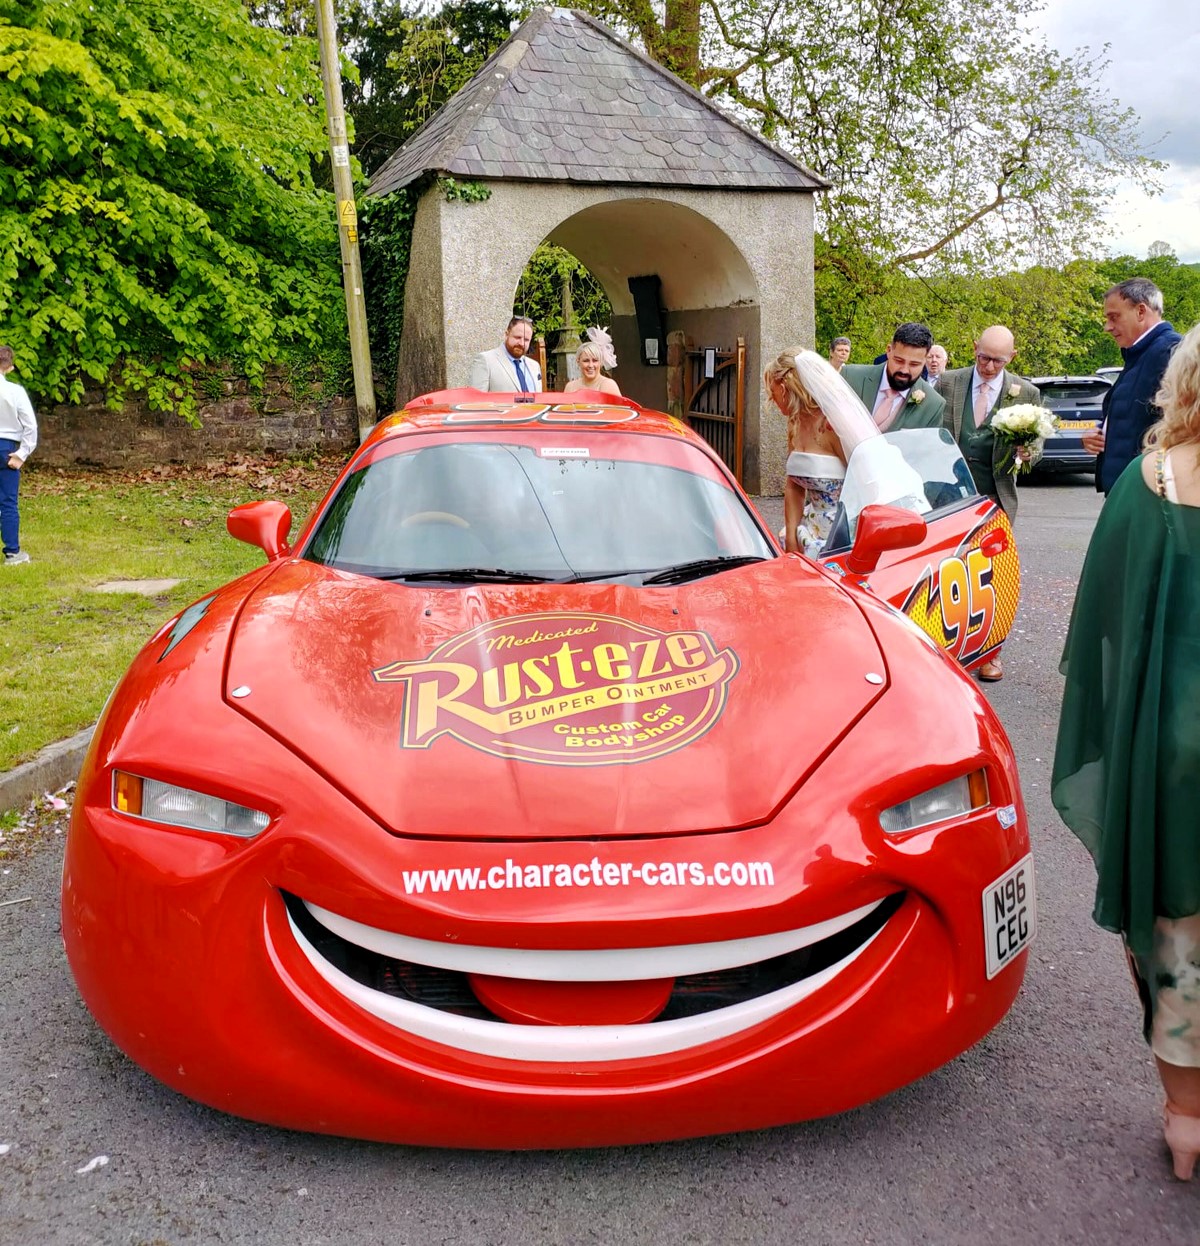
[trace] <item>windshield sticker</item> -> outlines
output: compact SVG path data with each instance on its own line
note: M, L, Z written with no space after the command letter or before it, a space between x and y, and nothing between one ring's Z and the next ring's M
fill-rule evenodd
M443 420L447 425L501 424L512 426L547 424L597 426L632 422L638 418L638 413L626 407L585 404L531 404L476 401L451 404Z
M548 458L590 458L590 450L586 447L539 447L537 451L539 457Z
M558 612L529 615L489 622L439 645L424 660L395 662L372 672L377 682L405 684L400 741L402 748L428 748L443 734L495 756L555 765L609 765L646 761L687 746L710 729L725 709L728 685L739 670L739 660L731 648L718 649L706 632L662 632L615 616Z

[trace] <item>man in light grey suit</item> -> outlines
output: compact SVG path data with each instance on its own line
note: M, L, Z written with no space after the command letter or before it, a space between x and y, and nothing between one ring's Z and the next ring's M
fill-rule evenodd
M945 404L941 396L921 378L933 340L931 332L926 326L910 322L898 326L882 362L869 365L845 365L839 373L872 414L877 426L884 432L912 428L935 428L941 426Z
M487 392L518 393L537 393L542 391L541 371L537 360L530 358L528 352L532 340L534 327L530 318L514 316L507 326L503 345L476 355L472 362L468 384L472 388Z
M980 493L991 496L1014 521L1017 513L1017 485L1011 470L1009 443L994 434L991 423L997 410L1019 404L1041 405L1041 392L1027 380L1007 369L1016 352L1013 333L1000 325L988 327L974 344L975 366L949 370L942 375L938 388L945 399L945 426L957 441ZM1004 672L998 655L978 669L980 680L998 681ZM1021 462L1035 462L1040 452L1032 447L1016 447L1015 456Z

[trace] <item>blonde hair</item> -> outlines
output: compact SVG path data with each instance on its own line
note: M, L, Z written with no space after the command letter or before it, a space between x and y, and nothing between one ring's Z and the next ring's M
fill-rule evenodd
M774 384L778 383L785 391L785 401L781 409L789 420L796 419L806 411L820 409L820 405L801 379L796 366L797 357L804 353L800 350L782 352L764 371L764 383L769 392Z
M594 343L589 341L581 344L575 353L575 358L577 362L582 360L585 355L594 357L604 370L604 360L602 350Z
M1147 432L1143 445L1167 449L1179 445L1200 445L1200 324L1187 333L1172 354L1154 401L1161 412L1161 417Z

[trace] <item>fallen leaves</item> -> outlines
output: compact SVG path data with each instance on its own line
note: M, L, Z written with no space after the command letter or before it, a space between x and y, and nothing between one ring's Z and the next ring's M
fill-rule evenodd
M31 849L41 840L47 837L64 835L68 822L76 782L72 781L54 793L46 792L28 803L10 824L10 815L5 815L4 821L0 823L0 860L14 859Z
M301 491L325 491L348 457L343 452L329 453L320 452L298 460L265 455L260 457L239 455L225 461L210 460L202 464L160 464L138 469L105 469L93 467L49 468L39 466L34 458L23 476L23 489L44 494L59 495L82 489L100 490L116 484L158 487L166 483L176 486L231 481L261 492L271 492L282 497Z

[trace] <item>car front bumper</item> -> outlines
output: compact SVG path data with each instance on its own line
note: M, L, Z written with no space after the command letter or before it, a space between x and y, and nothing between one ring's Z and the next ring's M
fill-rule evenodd
M81 993L103 1028L144 1069L182 1093L226 1112L289 1128L420 1145L520 1148L625 1144L749 1129L836 1113L879 1097L926 1074L978 1041L1008 1010L1024 977L1025 952L988 979L980 898L1029 848L1022 818L1014 811L985 810L944 827L866 846L853 818L813 808L822 835L802 837L793 818L739 832L662 840L507 845L453 844L461 869L516 856L528 867L553 856L595 879L617 861L692 863L712 878L720 861L772 861L771 887L656 885L638 895L641 919L602 904L602 889L590 883L562 894L513 892L448 891L420 897L423 916L443 912L446 947L457 950L472 925L466 950L531 948L535 955L612 953L621 964L730 940L783 937L885 899L887 920L823 973L755 1001L746 1012L680 1038L674 1022L561 1027L462 1022L443 1009L428 1009L432 1029L405 1025L386 992L367 986L355 991L300 938L287 900L306 889L364 929L404 930L415 899L398 885L406 846L380 833L380 859L351 861L282 833L236 850L86 805L77 805L64 871L63 938Z

